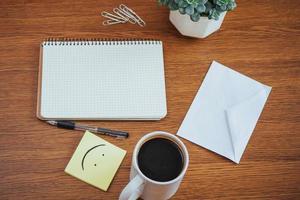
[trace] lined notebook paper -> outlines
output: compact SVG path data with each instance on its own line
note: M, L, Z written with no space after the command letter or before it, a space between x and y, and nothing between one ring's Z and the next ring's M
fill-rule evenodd
M129 41L57 41L47 41L42 44L41 49L39 84L38 117L42 119L133 119L161 119L166 115L167 111L164 72L163 52L162 41Z

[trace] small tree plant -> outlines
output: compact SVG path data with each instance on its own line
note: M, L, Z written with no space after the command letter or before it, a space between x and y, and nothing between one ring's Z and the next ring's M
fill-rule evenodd
M169 9L173 11L177 10L182 14L186 14L190 16L191 20L195 22L199 21L201 16L204 16L209 18L210 19L218 20L221 13L226 11L230 11L234 9L236 6L235 0L158 0L158 2L162 5L169 7Z

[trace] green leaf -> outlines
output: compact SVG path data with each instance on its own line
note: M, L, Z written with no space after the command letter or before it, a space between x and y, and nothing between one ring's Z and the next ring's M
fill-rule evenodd
M185 9L186 8L179 8L179 12L184 15L185 13L186 15Z
M193 5L196 6L199 2L199 0L185 0L189 5Z
M172 1L170 1L168 5L169 9L172 10L178 10L179 7L178 4L176 4L174 0Z
M220 12L223 12L227 10L227 6L226 5L224 6L220 6L218 5L214 8Z
M209 1L205 4L206 9L205 12L206 15L209 15L209 11L213 8L213 4Z
M225 5L225 6L232 0L214 0L214 3L217 5L221 6Z
M198 4L206 4L208 0L199 0Z
M200 14L196 12L194 14L190 16L191 20L195 22L198 22L200 19Z
M186 14L191 15L195 14L194 13L194 7L191 5L189 5L189 6L185 8L185 10Z
M205 12L206 8L204 4L199 4L196 8L197 12L200 13Z
M213 9L209 11L209 13L208 18L211 19L218 20L220 15L220 11L219 13L216 9Z
M229 2L227 5L227 10L229 10L229 11L234 9L235 7L236 9L237 4L234 2Z
M185 8L190 5L185 1L184 0L180 0L178 4L179 7L181 8Z

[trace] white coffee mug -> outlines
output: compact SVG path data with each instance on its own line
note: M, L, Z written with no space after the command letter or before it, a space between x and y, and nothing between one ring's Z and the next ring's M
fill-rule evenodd
M188 151L182 141L172 134L160 131L156 131L148 134L144 136L140 139L136 145L133 153L131 170L130 175L130 181L124 189L120 195L119 200L134 200L140 197L145 200L160 200L168 199L173 196L176 192L185 174L188 167L189 159ZM180 174L174 179L166 182L161 182L150 179L143 174L139 168L138 163L138 154L140 149L143 144L149 140L153 139L156 138L163 138L168 139L175 143L180 149L182 153L183 157L183 161L184 161L182 170Z

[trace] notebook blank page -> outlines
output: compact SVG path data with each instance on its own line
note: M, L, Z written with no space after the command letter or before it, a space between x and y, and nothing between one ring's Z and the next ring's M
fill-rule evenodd
M163 118L166 113L166 101L164 71L162 43L157 44L139 44L99 45L45 45L43 48L41 101L41 117L51 119L154 119Z

